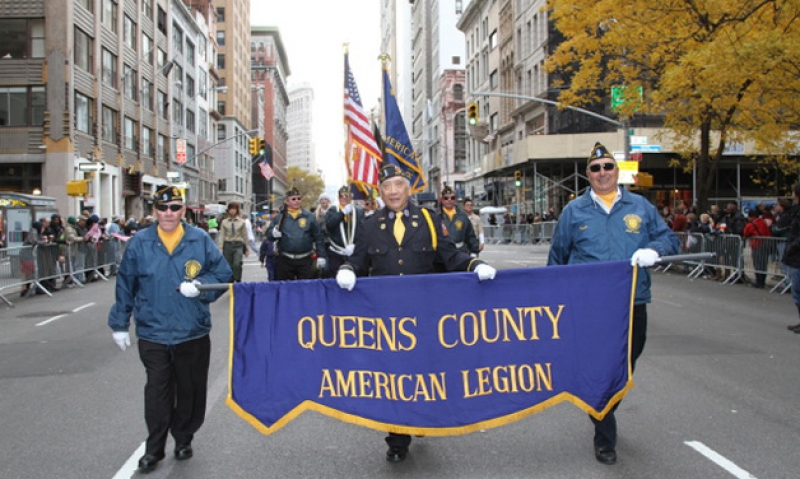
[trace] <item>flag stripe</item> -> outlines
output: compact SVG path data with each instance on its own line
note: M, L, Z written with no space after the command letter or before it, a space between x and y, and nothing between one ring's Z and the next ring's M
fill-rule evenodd
M377 166L382 156L374 136L371 130L369 121L363 109L355 80L349 66L349 58L345 53L344 115L344 120L347 127L347 152L345 160L353 181L370 185L377 185Z

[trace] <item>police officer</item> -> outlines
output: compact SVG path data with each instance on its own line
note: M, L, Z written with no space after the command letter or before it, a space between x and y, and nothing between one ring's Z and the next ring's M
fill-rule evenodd
M322 229L311 212L302 208L302 197L297 187L293 187L287 192L283 210L272 220L268 229L268 239L276 242L279 253L276 266L276 280L314 279L314 268L312 254L315 249L318 255L317 266L324 271L326 264L326 254Z
M441 222L436 220L436 213L409 202L411 187L408 176L396 165L387 164L379 170L380 193L385 206L368 219L357 232L354 252L339 269L336 279L339 286L352 291L356 283L356 272L363 271L375 276L425 274L434 272L434 262L438 261L449 271L474 271L481 281L494 278L496 271L489 265L458 250L443 232ZM386 456L391 463L405 460L411 440L410 436L390 433L386 440L389 447Z
M630 260L632 265L646 268L654 265L660 256L676 254L679 250L679 241L651 203L645 198L618 187L619 169L614 158L603 145L596 143L587 162L586 174L591 186L584 194L567 205L559 219L554 235L547 265L581 264L608 261ZM637 279L631 339L631 365L633 369L645 345L647 325L647 305L651 300L649 269L639 269ZM616 463L617 426L613 408L601 421L591 418L595 426L594 447L596 460L610 466Z
M445 186L442 191L440 200L441 202L441 220L450 239L460 251L477 256L480 250L480 243L476 235L470 219L464 211L457 207L456 194L450 186Z
M344 185L338 192L338 203L329 207L325 216L325 225L329 241L328 246L328 267L323 273L323 277L328 278L334 277L339 268L354 251L354 239L356 231L362 226L364 219L364 210L353 205L349 187Z

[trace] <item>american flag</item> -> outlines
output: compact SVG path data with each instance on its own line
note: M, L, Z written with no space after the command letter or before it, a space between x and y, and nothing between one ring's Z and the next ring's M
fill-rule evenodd
M344 119L347 130L347 154L348 170L353 181L374 186L378 185L378 163L382 160L382 155L371 130L369 121L363 109L361 99L349 63L348 54L345 52L344 112L345 111Z
M274 171L269 164L265 156L264 160L259 164L262 176L268 181L275 176Z

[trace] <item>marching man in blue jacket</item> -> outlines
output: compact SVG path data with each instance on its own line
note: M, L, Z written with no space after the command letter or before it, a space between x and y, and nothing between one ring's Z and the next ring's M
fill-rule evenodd
M175 441L174 457L178 460L190 459L193 454L191 443L194 436L204 422L210 354L210 338L211 320L209 304L217 299L224 291L199 292L196 284L229 283L233 273L207 232L182 222L186 209L181 190L171 185L157 190L154 205L158 226L142 230L130 240L120 265L116 281L116 301L109 314L108 323L113 332L113 339L123 351L131 344L128 330L131 314L134 318L140 358L146 370L147 378L145 389L145 418L148 431L145 453L138 462L140 472L151 472L163 458L168 434L172 435Z
M559 219L553 239L548 261L548 265L581 264L599 262L629 260L632 265L644 268L653 266L662 256L678 254L680 242L649 201L642 196L630 192L618 186L619 168L614 158L603 145L596 143L588 160L586 173L590 186L585 193L568 204ZM639 269L637 277L633 316L631 356L631 365L633 369L645 345L647 325L647 305L651 300L651 279L649 270ZM592 418L595 426L594 445L596 460L610 466L616 463L617 426L613 409L600 422Z

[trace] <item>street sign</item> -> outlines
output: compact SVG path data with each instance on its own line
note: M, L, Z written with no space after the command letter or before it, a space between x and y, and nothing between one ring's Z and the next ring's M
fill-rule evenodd
M176 139L176 160L178 164L183 164L187 161L186 154L186 139Z
M631 145L631 152L655 153L661 152L661 145Z
M101 162L94 162L90 163L79 163L77 168L81 171L89 171L93 172L100 171L104 171L105 164Z
M173 172L169 171L171 172L166 172L166 177L172 179L180 178L180 172Z

